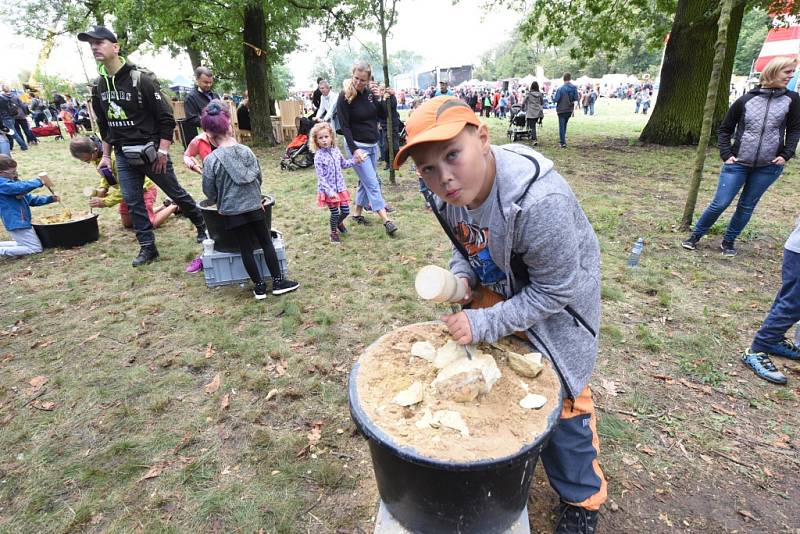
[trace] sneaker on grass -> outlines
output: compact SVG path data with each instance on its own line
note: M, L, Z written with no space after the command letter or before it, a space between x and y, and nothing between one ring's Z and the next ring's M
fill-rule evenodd
M340 236L339 238L338 232L331 232L330 235L330 242L333 244L337 244L337 245L341 243Z
M352 218L357 224L366 226L370 226L372 223L367 220L363 215L356 215L352 217Z
M299 288L300 284L297 282L287 279L281 279L277 280L273 280L272 291L272 295L280 295L294 291Z
M770 346L764 348L766 353L771 356L784 357L796 361L800 360L800 347L798 347L790 340L784 337L781 341Z
M733 241L722 241L720 245L720 249L724 257L732 257L736 256L737 252Z
M262 300L267 298L267 292L266 283L262 281L262 282L255 284L253 288L253 293L256 300Z
M743 355L741 359L744 365L752 369L758 377L776 384L783 385L787 383L787 377L777 369L767 354L762 352L753 352L748 348Z
M185 272L188 273L193 274L203 270L203 265L201 256L197 256L189 263L185 269Z
M693 234L689 236L689 238L682 242L681 245L684 249L691 250L695 250L698 242L700 241L700 237Z

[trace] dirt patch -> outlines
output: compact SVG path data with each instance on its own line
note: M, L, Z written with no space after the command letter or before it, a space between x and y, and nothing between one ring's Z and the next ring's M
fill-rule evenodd
M546 430L548 414L558 409L558 393L560 386L552 366L544 360L545 368L536 378L522 378L510 368L503 349L518 352L529 352L531 348L515 338L507 338L494 345L481 344L478 349L494 355L501 375L488 394L482 394L473 402L459 402L438 396L429 384L436 378L437 369L425 359L411 356L410 349L414 342L427 341L437 348L442 347L450 338L443 324L423 323L398 329L382 338L362 356L357 385L361 405L371 419L400 445L414 448L423 455L444 460L470 461L502 457L514 453L527 443L531 443ZM441 410L458 412L468 428L468 437L442 424L439 428L420 428L416 425L427 413L434 413ZM423 401L411 407L402 407L392 402L394 396L419 380L425 387ZM541 409L523 409L518 402L529 393L543 394L548 401Z

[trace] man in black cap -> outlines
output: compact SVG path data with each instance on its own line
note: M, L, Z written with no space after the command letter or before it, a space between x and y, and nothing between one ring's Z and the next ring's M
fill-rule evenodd
M78 34L78 40L89 43L95 59L101 64L98 69L100 75L92 89L92 103L103 142L103 154L98 170L111 167L111 150L116 151L116 166L122 194L131 214L140 250L133 262L135 268L157 259L159 254L155 244L155 238L143 197L143 185L145 176L149 177L176 203L197 228L197 241L201 242L207 236L204 222L194 200L178 183L169 155L175 122L169 100L161 93L159 83L154 75L119 56L119 46L116 36L104 26L95 26L93 30Z
M220 98L212 89L214 80L211 70L203 66L199 66L195 71L196 86L186 97L184 104L185 116L186 122L190 129L192 136L197 135L197 129L200 128L200 118L202 111L208 104L211 100ZM186 140L187 143L191 141L191 138Z

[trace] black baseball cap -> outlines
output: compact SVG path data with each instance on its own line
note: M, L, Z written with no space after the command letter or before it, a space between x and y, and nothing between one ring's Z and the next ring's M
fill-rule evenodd
M104 26L94 26L94 29L91 31L79 33L77 37L79 41L86 42L92 39L107 40L116 43L117 39L116 35Z

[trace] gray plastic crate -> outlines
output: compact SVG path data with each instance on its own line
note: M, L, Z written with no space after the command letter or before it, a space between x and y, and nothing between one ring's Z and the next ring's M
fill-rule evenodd
M202 254L203 271L207 287L214 287L241 283L251 281L245 269L240 254L215 251L211 254ZM271 230L272 239L279 262L282 276L288 276L288 266L282 234L275 230ZM262 276L267 279L271 276L264 259L263 251L259 249L254 251L254 256Z

